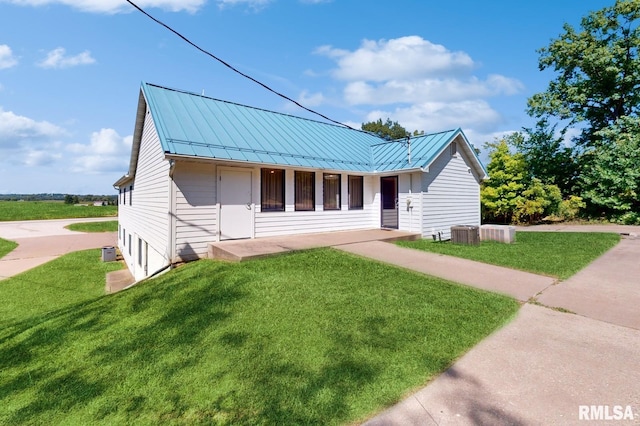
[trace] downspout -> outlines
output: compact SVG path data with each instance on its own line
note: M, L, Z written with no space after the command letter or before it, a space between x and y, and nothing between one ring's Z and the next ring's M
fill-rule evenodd
M409 196L408 200L409 218L409 232L412 232L412 215L413 207L412 202L413 204L412 195L413 176L410 172L409 177ZM409 162L410 160L410 147L409 149Z
M175 236L176 223L175 204L175 200L176 196L175 191L175 184L173 177L176 163L175 160L169 160L169 174L168 172L169 180L169 206L168 210L169 220L168 251L169 257L168 262L168 266L171 266L176 257Z

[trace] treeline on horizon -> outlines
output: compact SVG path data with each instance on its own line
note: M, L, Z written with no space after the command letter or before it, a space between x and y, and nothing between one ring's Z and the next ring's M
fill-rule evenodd
M0 194L0 201L60 201L64 202L70 196L73 198L74 202L89 202L104 201L110 204L115 204L117 201L117 195L101 195L87 194L83 195L79 194L49 193L40 193L38 194Z

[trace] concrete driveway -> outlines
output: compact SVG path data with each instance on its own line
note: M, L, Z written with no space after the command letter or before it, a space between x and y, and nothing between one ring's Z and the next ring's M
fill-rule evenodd
M117 220L111 216L110 218L91 218L30 221L0 222L0 238L17 242L18 247L0 259L0 280L10 277L50 261L64 254L80 250L113 246L117 243L117 233L86 233L70 231L64 227L73 223L108 221Z

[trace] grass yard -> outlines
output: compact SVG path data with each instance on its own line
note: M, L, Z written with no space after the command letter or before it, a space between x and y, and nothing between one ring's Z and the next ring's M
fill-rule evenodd
M118 221L107 221L103 222L87 222L71 224L65 227L68 229L73 231L84 232L116 232L118 229Z
M235 264L205 260L194 262L119 294L100 297L106 265L98 262L98 251L69 255L31 275L24 274L0 285L0 299L10 304L0 313L0 424L159 424L341 424L361 421L402 398L441 371L482 338L511 319L519 307L513 299L431 278L329 249L318 249ZM95 277L49 279L65 264L86 266ZM22 301L26 293L43 306L36 308ZM84 287L71 301L56 292L76 294L76 286Z
M559 278L564 280L573 275L618 243L620 239L619 234L609 233L532 232L516 232L516 242L512 244L506 244L490 241L484 241L478 246L461 245L448 242L436 242L426 239L414 241L400 241L396 243L400 246L469 259Z
M0 221L38 220L95 217L104 217L117 216L117 206L78 206L66 204L59 202L35 201L0 201Z
M5 240L0 238L0 258L1 258L16 248L18 244L12 241Z

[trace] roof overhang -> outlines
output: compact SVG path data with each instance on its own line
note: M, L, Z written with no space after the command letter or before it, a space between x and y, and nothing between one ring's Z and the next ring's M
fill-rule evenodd
M457 129L456 133L451 137L448 143L444 145L440 151L435 155L429 163L425 164L423 168L428 169L445 150L448 149L452 142L457 142L458 149L462 149L471 161L471 168L481 181L488 179L488 174L484 166L480 160L477 153L461 129Z
M116 181L113 186L117 189L124 185L135 178L140 147L146 114L147 108L147 104L142 89L140 89L139 98L137 109L136 119L133 137L128 173Z

